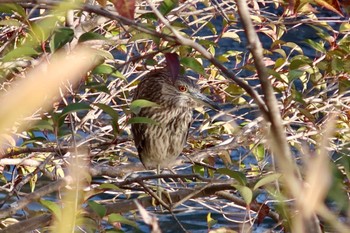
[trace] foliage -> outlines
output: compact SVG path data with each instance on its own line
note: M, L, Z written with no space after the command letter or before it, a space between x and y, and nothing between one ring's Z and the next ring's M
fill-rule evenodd
M141 227L143 222L157 230L158 221L145 213L139 204L146 208L159 203L172 214L194 203L206 211L203 217L203 230L220 231L219 225L231 227L230 218L241 223L232 230L251 229L268 217L276 221L276 226L268 225L269 230L307 232L314 216L321 220L324 228L339 232L348 232L350 160L348 156L349 132L350 25L345 16L349 14L349 5L344 1L333 0L287 1L247 1L252 23L262 43L264 59L258 62L250 41L248 26L241 21L239 1L174 0L154 1L59 1L45 0L41 1L0 1L0 81L1 85L0 110L0 165L4 207L0 212L2 228L10 232L21 232L20 224L43 233L48 226L56 232L78 231L95 232L146 231ZM174 180L161 185L171 199L159 200L152 191L158 177L150 175L125 179L125 175L143 169L137 157L130 133L130 124L137 123L158 124L150 119L138 117L130 118L131 113L157 104L144 100L130 101L138 80L150 70L164 65L165 54L178 53L181 70L174 64L172 75L183 72L196 77L203 92L221 104L222 112L197 108L184 153L196 164L191 165L192 171L177 169L178 174L163 174L159 177ZM278 103L284 135L278 136L269 104L271 100L263 81L264 73L271 84ZM277 153L279 140L287 141L290 164L281 164L283 155ZM247 213L244 219L230 216L223 218L223 214L242 211L231 203L244 207ZM295 164L297 185L289 181ZM32 208L27 205L38 200L43 208ZM33 226L20 221L28 217ZM43 73L43 80L34 78ZM15 194L20 198L16 201L11 198ZM54 81L55 74L63 79ZM88 52L81 52L81 48L89 48ZM179 219L178 224L184 229L184 225ZM50 227L51 218L56 220ZM262 61L266 71L260 67ZM137 209L142 215L134 214ZM9 221L14 225L6 227Z

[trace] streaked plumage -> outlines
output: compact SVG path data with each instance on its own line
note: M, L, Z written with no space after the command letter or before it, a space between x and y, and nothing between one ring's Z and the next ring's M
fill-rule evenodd
M161 107L148 107L142 108L138 114L133 116L147 117L154 120L159 124L132 124L131 128L138 153L141 160L146 169L165 168L170 168L176 159L182 151L187 139L188 132L192 119L193 110L199 103L213 105L212 101L200 93L198 88L192 80L185 76L179 76L174 80L167 69L163 68L151 72L142 78L136 89L133 100L140 99L145 99L156 103Z

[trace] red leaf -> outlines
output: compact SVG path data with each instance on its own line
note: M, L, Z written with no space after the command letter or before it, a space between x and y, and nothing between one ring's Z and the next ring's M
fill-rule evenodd
M266 204L262 204L258 213L257 220L257 224L259 225L264 219L268 214L270 210L270 209Z
M137 0L112 0L112 2L114 5L117 12L122 16L129 19L134 20L135 5L135 1Z
M166 59L167 67L171 75L173 83L174 82L175 82L180 72L180 63L178 55L175 53L166 53L164 54Z
M324 7L342 16L343 16L340 6L339 1L337 0L315 0L315 2L319 5Z

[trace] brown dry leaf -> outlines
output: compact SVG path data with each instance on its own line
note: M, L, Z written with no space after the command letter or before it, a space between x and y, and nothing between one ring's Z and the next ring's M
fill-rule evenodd
M268 214L269 214L270 209L266 204L262 204L260 209L258 213L257 220L257 224L260 225Z
M339 1L337 0L315 0L315 2L319 5L324 7L342 16L343 16L340 6Z
M97 1L101 6L105 7L107 3L107 0L97 0Z
M129 19L134 20L135 6L135 0L112 0L112 2L114 5L117 12L122 16Z

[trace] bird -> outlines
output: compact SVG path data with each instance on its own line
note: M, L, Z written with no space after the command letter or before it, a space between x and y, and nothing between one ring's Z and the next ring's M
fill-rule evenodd
M131 125L131 129L139 157L142 163L147 170L157 169L157 174L159 174L161 169L167 168L171 169L176 160L181 153L186 143L190 126L192 121L194 108L205 105L218 110L218 105L212 100L205 95L201 93L195 82L187 76L179 74L174 77L166 66L165 67L160 69L156 69L150 72L141 79L133 95L133 100L142 99L156 103L156 106L146 107L142 108L137 114L133 112L133 117L145 117L154 120L156 124L144 123L135 123Z

